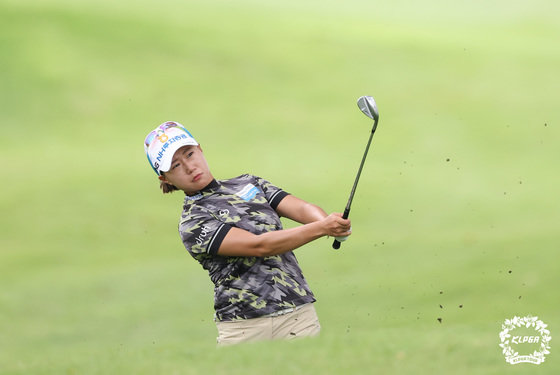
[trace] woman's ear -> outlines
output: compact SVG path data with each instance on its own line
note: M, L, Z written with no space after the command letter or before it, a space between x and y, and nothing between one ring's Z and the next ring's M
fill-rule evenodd
M174 191L178 190L176 186L172 185L165 177L163 172L162 175L158 176L158 177L160 181L160 187L162 191L164 194L173 192Z

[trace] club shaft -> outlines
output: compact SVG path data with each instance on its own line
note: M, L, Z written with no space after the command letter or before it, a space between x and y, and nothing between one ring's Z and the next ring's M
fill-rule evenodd
M362 171L372 140L374 133L376 129L378 120L376 119L369 137L367 145L359 167L349 198L343 214L343 219L347 219L349 215L353 199ZM341 243L335 239L333 243L333 249L339 249Z
M359 167L358 172L351 191L346 207L344 213L347 216L344 216L345 220L348 217L353 199L361 174L368 153L372 140L375 129L375 127L371 131L366 148Z

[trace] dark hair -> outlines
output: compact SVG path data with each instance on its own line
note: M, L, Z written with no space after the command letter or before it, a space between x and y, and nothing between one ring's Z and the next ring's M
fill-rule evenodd
M179 190L178 188L173 185L160 181L160 187L162 191L164 194L173 192L174 191Z

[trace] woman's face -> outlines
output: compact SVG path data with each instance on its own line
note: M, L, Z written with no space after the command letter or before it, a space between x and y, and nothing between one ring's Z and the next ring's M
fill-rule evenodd
M188 195L192 195L199 191L206 186L214 179L210 172L209 168L200 146L183 146L176 151L173 157L169 172L165 172L158 178L165 182L173 185L179 189L184 191Z

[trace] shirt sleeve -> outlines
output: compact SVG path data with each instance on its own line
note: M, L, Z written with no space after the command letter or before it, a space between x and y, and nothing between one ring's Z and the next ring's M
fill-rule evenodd
M216 255L221 244L227 234L232 227L227 224L222 222L209 213L205 210L197 207L192 207L188 213L183 215L179 226L179 230L182 241L185 247L193 257L202 254Z
M263 192L265 196L271 207L275 210L282 199L290 194L272 184L266 180L260 177L254 176L256 182Z

